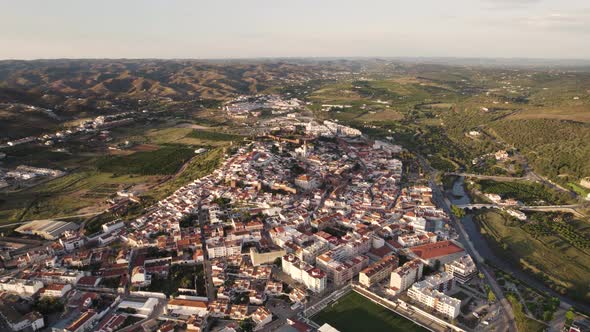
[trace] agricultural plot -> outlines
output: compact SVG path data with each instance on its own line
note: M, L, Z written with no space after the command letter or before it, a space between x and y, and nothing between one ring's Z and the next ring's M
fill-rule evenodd
M481 232L488 240L490 244L500 256L505 258L520 266L523 270L538 278L550 287L557 291L582 301L588 301L590 297L590 286L586 280L590 280L590 257L585 249L578 247L584 237L588 237L588 226L586 222L578 220L572 221L572 226L554 230L548 227L543 227L543 233L537 229L542 226L535 221L529 224L516 221L496 211L484 211L475 216L480 226ZM579 232L585 228L584 235L578 234L569 239L563 235L573 235L568 231L574 228Z
M152 175L168 175L173 174L186 162L194 155L194 150L183 146L166 146L154 151L137 152L133 154L125 156L106 156L97 160L96 164L99 171L122 175L123 174Z

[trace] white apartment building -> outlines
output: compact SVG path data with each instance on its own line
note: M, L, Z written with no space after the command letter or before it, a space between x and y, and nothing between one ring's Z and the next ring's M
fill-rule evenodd
M43 296L47 296L59 298L64 297L66 293L70 291L72 289L71 284L65 284L55 283L53 284L49 284L45 287L43 292Z
M116 220L109 222L101 226L104 233L110 233L125 226L124 222L119 220Z
M207 243L207 249L209 258L214 258L223 257L241 254L242 248L242 241L220 241L213 243Z
M465 255L456 260L444 265L445 271L453 275L457 282L463 284L467 282L473 278L477 273L477 268L470 255Z
M59 241L62 245L66 251L72 251L80 249L84 244L85 242L85 237L82 236L74 232L67 231L65 234L64 238L60 239Z
M282 257L282 267L283 271L297 281L301 282L310 290L316 293L322 292L327 286L327 274L318 268L316 268L305 262L300 260L292 254L289 254Z
M408 296L414 300L424 305L434 309L436 311L448 317L454 318L458 316L460 308L461 301L446 295L444 293L451 290L454 286L454 278L451 273L443 272L435 275L429 276L425 280L415 283L408 292Z
M460 312L461 301L446 295L438 290L427 287L424 287L418 283L414 284L408 292L408 296L414 300L450 318L456 318Z
M404 247L411 247L424 244L431 243L435 243L437 240L437 235L433 233L429 232L424 233L423 231L419 233L415 233L400 235L397 240L400 245Z
M397 295L410 287L414 283L422 277L423 271L423 263L419 260L416 259L408 262L394 270L391 274L390 283L390 288L387 290L394 295Z
M8 279L0 281L0 290L26 296L32 295L38 292L43 287L43 283L39 281L28 280L20 279Z
M302 248L295 253L299 259L311 264L315 262L316 257L330 249L330 244L326 241L315 241L314 243L308 246Z

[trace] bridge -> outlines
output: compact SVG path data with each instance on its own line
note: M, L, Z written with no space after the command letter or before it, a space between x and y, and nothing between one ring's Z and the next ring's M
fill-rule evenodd
M461 205L455 205L459 208L465 210L471 210L488 209L495 208L499 209L503 208L502 206L495 204L463 204Z
M508 182L512 181L516 181L531 180L529 176L522 177L500 176L487 175L477 174L468 173L454 172L447 172L446 175L459 176L469 178L476 178L484 180L490 180Z

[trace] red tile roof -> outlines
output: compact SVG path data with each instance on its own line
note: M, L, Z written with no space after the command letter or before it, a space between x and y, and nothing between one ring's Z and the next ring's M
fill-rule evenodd
M417 246L410 249L416 255L423 259L429 259L448 255L453 254L464 251L464 249L458 246L451 241L441 241L439 242L433 243Z

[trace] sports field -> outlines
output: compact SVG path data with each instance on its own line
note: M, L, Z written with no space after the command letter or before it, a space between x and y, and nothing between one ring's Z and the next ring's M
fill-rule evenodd
M406 332L419 331L428 331L423 328L387 309L374 303L355 292L352 292L340 298L335 304L330 305L316 315L312 317L313 321L321 325L327 323L339 330L343 332L364 331L402 331Z

